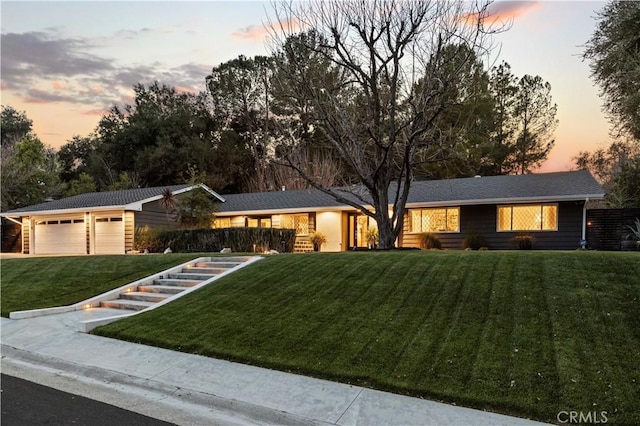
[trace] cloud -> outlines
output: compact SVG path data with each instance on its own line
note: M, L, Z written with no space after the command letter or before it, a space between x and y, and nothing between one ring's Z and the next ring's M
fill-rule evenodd
M211 65L189 63L170 67L158 62L147 65L131 63L120 64L113 59L92 53L97 44L91 39L61 37L56 30L52 29L45 32L10 33L1 35L2 59L1 63L2 83L2 90L9 90L26 103L38 104L57 103L65 103L85 106L89 105L93 106L89 111L105 111L105 105L113 105L131 101L132 87L139 83L146 85L156 81L191 92L205 91L204 79L211 70ZM145 28L135 33L146 33L153 30Z
M540 7L540 1L499 1L491 4L488 9L489 19L493 19L501 21L514 20L519 18L525 15L531 11Z
M107 58L102 58L91 54L87 51L92 47L86 40L70 38L53 38L49 34L41 32L28 32L23 34L12 33L2 34L1 39L2 60L0 71L4 79L10 82L17 80L41 75L70 77L79 75L96 74L112 69L111 60Z
M97 108L97 109L86 110L81 112L82 115L89 116L98 116L100 117L105 115L109 113L108 109L101 108Z
M504 1L497 1L489 4L486 9L478 10L464 15L460 18L464 22L475 26L479 17L482 17L485 24L493 27L500 28L504 26L509 26L516 20L524 16L531 11L540 7L540 1L515 1L508 0Z
M289 32L298 30L301 26L299 20L295 18L291 18L264 25L265 24L255 25L251 25L237 30L231 34L232 37L242 39L259 41L263 41L270 33L282 30Z

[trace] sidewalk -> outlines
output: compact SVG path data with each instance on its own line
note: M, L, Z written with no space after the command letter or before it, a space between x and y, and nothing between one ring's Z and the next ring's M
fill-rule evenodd
M312 378L96 336L75 331L77 321L114 315L111 309L95 309L21 320L1 318L2 369L4 373L84 396L177 424L192 425L225 424L364 425L536 425L532 421Z

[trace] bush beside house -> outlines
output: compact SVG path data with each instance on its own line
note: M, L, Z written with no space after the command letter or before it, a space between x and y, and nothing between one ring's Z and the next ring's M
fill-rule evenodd
M218 252L224 248L230 248L234 252L263 252L271 250L276 250L280 252L292 252L295 240L295 230L291 229L256 228L191 229L153 229L146 227L136 228L135 245L136 250L154 253L162 252L169 246L173 252Z

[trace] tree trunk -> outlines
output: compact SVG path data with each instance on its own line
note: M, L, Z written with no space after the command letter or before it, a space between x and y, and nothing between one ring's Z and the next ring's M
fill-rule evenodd
M378 247L383 250L386 249L391 249L395 248L395 242L397 237L394 232L392 224L390 218L388 218L388 214L384 214L381 220L377 220L378 228L379 243Z

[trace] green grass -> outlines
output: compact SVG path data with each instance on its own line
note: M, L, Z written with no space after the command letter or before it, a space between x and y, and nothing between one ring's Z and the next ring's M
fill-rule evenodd
M562 252L467 252L463 251L423 252L401 252L280 255L268 258L159 309L96 329L97 334L386 390L554 422L559 411L606 411L610 424L640 424L640 256L634 253Z
M170 254L172 255L128 256L97 256L24 258L4 259L0 260L0 275L2 296L0 314L6 318L13 311L35 309L73 304L149 275L198 257L198 254Z

